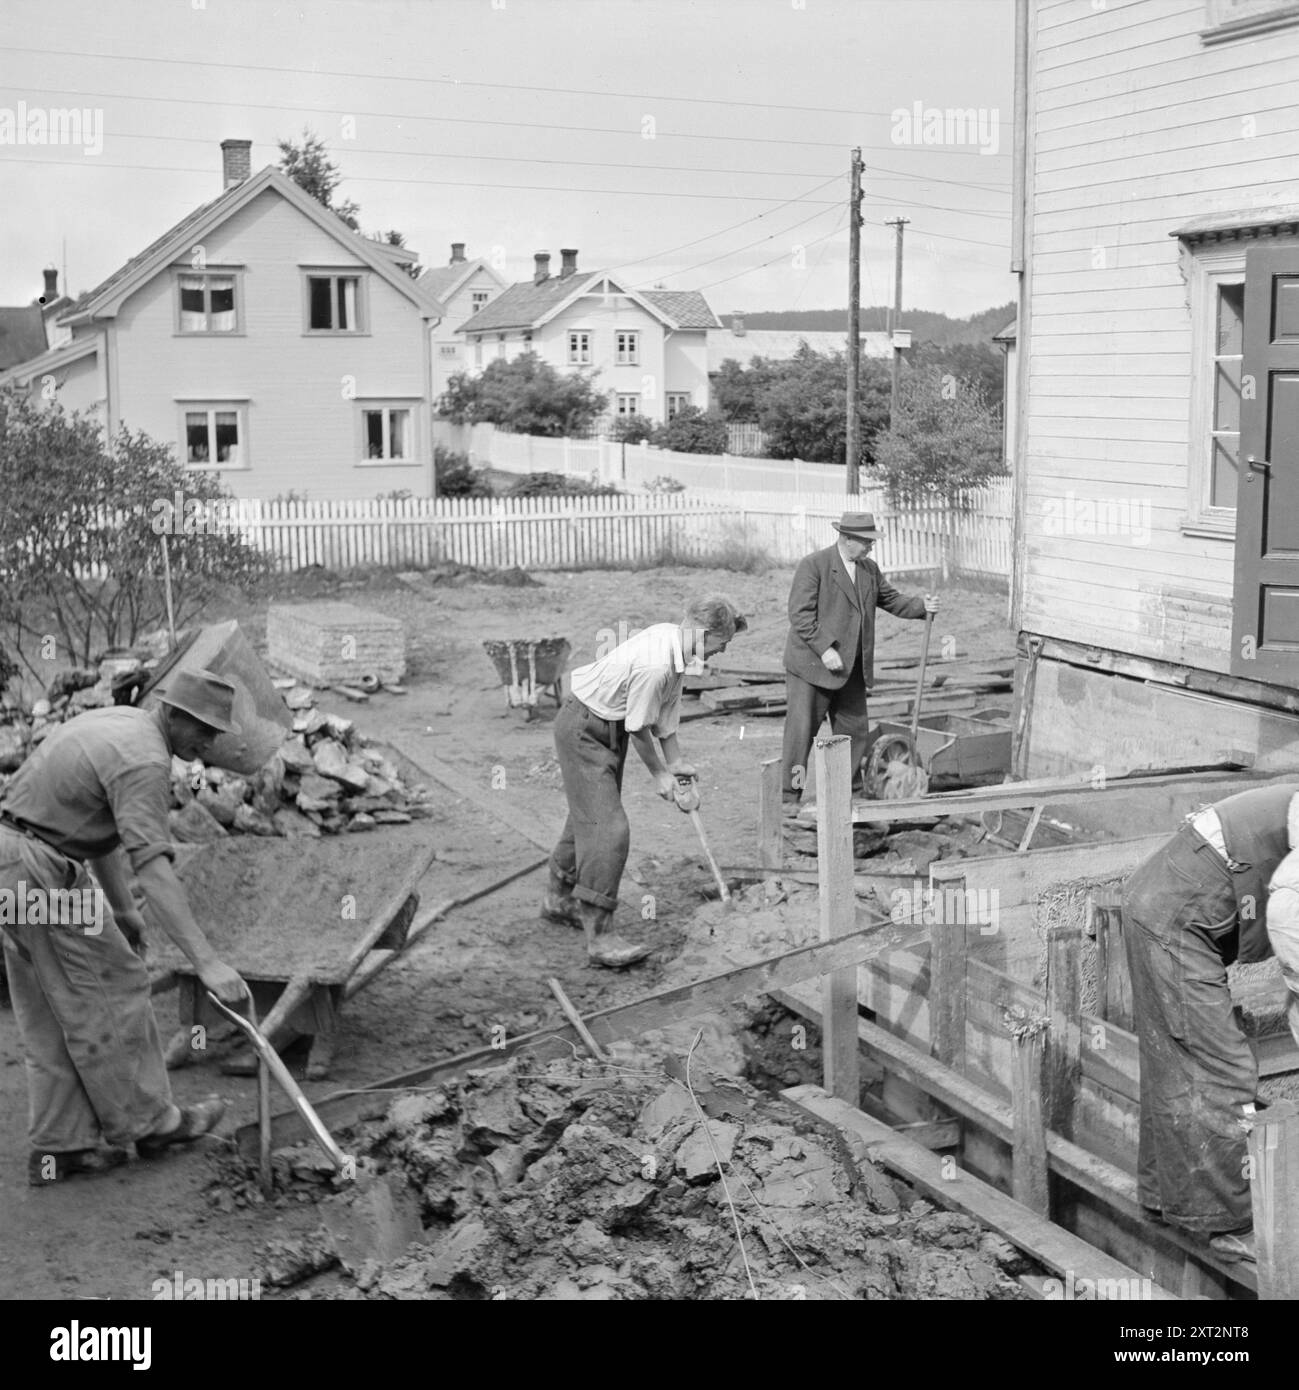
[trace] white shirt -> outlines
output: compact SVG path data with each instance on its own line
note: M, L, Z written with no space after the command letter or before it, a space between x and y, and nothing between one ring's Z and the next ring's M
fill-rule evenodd
M678 624L664 623L650 626L613 649L606 656L570 672L571 693L601 718L613 721L624 721L629 734L647 728L660 739L677 732L685 664Z
M836 542L836 548L855 593L857 586L857 564L846 555L841 542Z

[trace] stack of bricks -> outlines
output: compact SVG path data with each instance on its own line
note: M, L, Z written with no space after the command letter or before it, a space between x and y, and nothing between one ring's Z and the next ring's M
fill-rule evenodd
M362 677L371 674L387 685L400 682L405 672L405 633L400 621L340 601L292 605L271 605L267 618L268 658L271 664L312 685L354 684Z

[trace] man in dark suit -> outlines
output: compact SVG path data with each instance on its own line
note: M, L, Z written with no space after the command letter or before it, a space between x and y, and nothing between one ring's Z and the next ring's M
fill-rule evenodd
M846 512L834 526L840 537L835 544L804 557L796 569L788 604L790 627L784 654L787 689L787 707L783 741L782 794L787 812L796 810L806 778L807 760L816 732L828 713L833 733L850 737L854 782L868 745L867 693L873 682L874 612L877 606L901 618L920 619L939 610L936 596L905 596L893 588L868 556L881 532L876 529L872 512Z

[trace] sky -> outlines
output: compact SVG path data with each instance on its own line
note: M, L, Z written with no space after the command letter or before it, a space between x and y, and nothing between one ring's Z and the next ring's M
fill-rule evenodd
M892 301L895 233L885 222L905 216L904 305L966 316L1014 297L1009 262L1014 0L301 0L0 0L0 304L29 304L41 291L43 266L65 266L72 294L90 288L191 210L221 192L221 139L251 138L253 170L278 162L277 140L317 131L345 175L336 196L359 203L364 231L400 230L426 266L446 264L454 240L494 262L509 281L531 278L534 252L576 246L581 270L617 269L631 286L701 290L716 312L840 307L847 301L850 149L860 144L864 163L862 304ZM36 143L44 112L78 109L82 128L64 127L61 143ZM946 121L944 112L977 112L978 124Z

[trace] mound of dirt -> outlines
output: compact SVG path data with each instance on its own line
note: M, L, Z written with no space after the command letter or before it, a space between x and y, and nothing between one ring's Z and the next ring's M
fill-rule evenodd
M332 1296L379 1298L582 1300L726 1299L1009 1299L1023 1296L1011 1274L1025 1267L1011 1248L966 1217L938 1211L874 1169L862 1172L832 1130L739 1081L687 1074L681 1059L640 1056L626 1066L574 1060L541 1067L519 1058L453 1085L398 1097L385 1119L354 1137L352 1150L405 1201L416 1200L423 1235L384 1263L360 1250L335 1252L356 1283ZM368 1200L359 1193L329 1198L326 1207ZM324 1267L317 1251L303 1272ZM327 1214L326 1228L340 1229L340 1220Z

